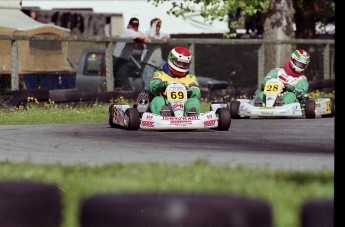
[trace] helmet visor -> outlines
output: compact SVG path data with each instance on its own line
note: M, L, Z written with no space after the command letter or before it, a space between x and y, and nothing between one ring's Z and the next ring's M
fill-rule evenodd
M297 67L301 69L306 69L308 64L303 63L295 59L292 59L293 64Z
M183 62L176 58L174 59L173 60L174 65L178 67L178 68L185 69L189 69L190 63L191 62Z

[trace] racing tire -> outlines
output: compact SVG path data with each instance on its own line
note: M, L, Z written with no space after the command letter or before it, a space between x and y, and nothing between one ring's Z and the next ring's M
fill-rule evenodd
M0 182L0 226L14 226L37 227L61 227L63 208L61 200L60 190L56 185L23 180L21 181L4 181Z
M230 110L227 108L219 108L216 110L216 114L218 119L218 128L217 126L216 130L223 131L228 131L230 127L231 123L231 117Z
M333 227L334 225L334 200L332 199L313 199L306 201L302 204L300 217L301 221L301 227L324 227L322 226Z
M305 117L308 119L314 119L316 117L316 113L315 109L316 105L314 100L310 99L308 100L306 100L304 105Z
M233 101L231 101L230 106L230 110L231 118L234 119L239 119L240 117L240 115L238 113L240 105L240 102L235 100Z
M126 109L124 118L124 128L127 130L138 130L140 125L140 120L141 116L139 112L136 108L129 108L127 109Z
M80 227L111 227L115 226L130 227L134 227L155 226L160 227L165 226L174 227L183 226L194 227L225 226L248 227L269 227L273 226L272 210L269 204L263 200L229 195L202 194L192 193L156 193L139 193L101 194L92 196L83 200L79 205L80 213L79 219Z
M335 116L335 103L333 98L330 98L330 103L331 113L329 114L321 115L322 118L331 118Z
M116 125L113 121L114 117L114 104L111 104L109 107L108 114L108 118L110 127L112 128L116 128L118 127L117 124Z

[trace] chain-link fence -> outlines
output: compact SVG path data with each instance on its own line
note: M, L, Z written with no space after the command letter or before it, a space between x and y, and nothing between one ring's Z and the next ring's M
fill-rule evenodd
M310 81L317 80L327 80L335 78L335 40L271 40L243 39L239 40L227 39L171 39L168 44L162 44L163 55L165 59L173 46L182 45L187 46L193 54L193 61L190 71L198 76L202 76L229 81L230 89L255 88L271 67L279 66L275 61L279 56L267 56L272 50L276 50L278 46L287 49L285 52L290 54L295 48L302 48L310 52L312 60L307 70L307 75ZM105 68L104 75L107 79L107 91L113 91L112 58L112 50L115 43L119 41L134 42L128 39L99 37L66 37L44 36L0 36L0 46L1 50L0 59L0 92L30 89L45 89L49 90L71 88L77 88L75 77L78 69L81 53L85 50L105 50Z

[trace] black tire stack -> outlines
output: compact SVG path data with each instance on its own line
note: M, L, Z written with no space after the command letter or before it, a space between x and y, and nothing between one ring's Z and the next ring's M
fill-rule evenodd
M326 199L312 199L305 201L301 208L301 227L333 227L334 225L334 200Z
M137 194L126 193L124 194L105 194L95 195L84 200L80 206L80 227L112 227L116 226L127 227L142 227L146 226L165 227L207 227L211 226L216 227L272 227L272 212L270 206L261 200L234 196L218 195L189 194L167 193L145 193Z
M28 181L4 181L0 183L0 226L9 227L60 227L62 219L62 206L58 187L52 184L47 184Z

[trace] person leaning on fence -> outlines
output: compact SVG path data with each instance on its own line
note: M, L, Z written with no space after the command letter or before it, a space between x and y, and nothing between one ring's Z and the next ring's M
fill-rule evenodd
M113 53L113 66L114 86L115 90L132 90L129 80L128 76L130 73L130 69L128 64L133 51L136 47L136 44L149 43L151 42L151 39L143 33L139 31L139 19L134 17L130 19L130 20L126 28L120 34L119 38L130 38L134 39L135 43L117 42L114 48Z
M161 44L152 44L154 43L144 45L144 49L141 57L142 69L142 78L144 91L149 89L150 82L152 79L153 73L157 70L161 69L161 68L165 62L163 59L162 54ZM161 33L160 30L162 25L162 21L158 18L155 18L150 21L150 28L145 34L152 40L161 40L162 43L165 44L169 41L170 37L169 33Z

